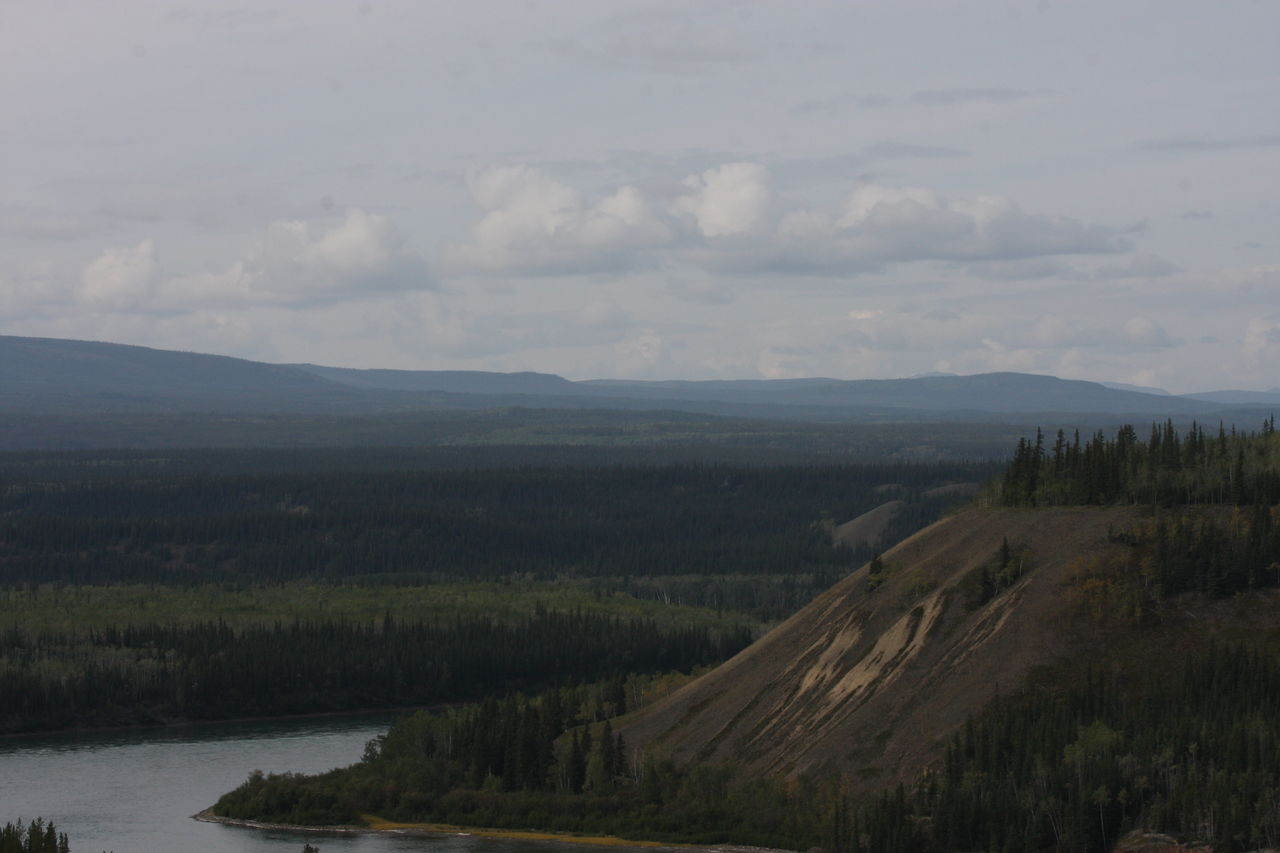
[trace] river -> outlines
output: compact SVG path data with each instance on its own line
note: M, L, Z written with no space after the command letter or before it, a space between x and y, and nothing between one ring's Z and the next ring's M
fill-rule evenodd
M433 839L372 835L345 836L254 830L194 821L191 816L243 781L252 770L318 772L359 760L366 742L386 728L387 716L188 726L100 733L0 739L0 822L43 816L69 835L72 853L299 853L308 841L325 853L404 853L427 850L441 853L585 853L582 847L463 837Z

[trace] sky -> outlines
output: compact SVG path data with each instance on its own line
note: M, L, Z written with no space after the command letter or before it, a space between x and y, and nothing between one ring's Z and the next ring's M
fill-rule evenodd
M0 334L103 340L283 362L416 369L536 370L577 378L878 378L1010 370L1189 391L1280 387L1280 5L1272 0L946 0L747 2L300 0L286 3L0 0Z

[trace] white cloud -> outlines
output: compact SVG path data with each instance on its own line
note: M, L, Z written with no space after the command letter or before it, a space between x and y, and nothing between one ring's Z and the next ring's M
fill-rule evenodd
M485 215L472 227L469 241L445 251L451 266L460 271L496 272L535 275L594 272L629 267L642 258L640 251L669 245L674 239L670 228L638 189L626 185L592 205L581 193L527 165L488 168L475 175L470 182L473 198Z
M1115 230L1069 218L1028 213L1010 198L988 195L953 202L926 188L866 184L855 189L835 211L796 206L784 209L773 190L771 172L759 163L733 162L686 177L677 196L663 209L636 187L626 186L592 204L573 188L525 165L487 169L472 178L472 196L483 212L466 243L447 250L455 270L523 275L596 273L672 262L719 272L848 276L906 262L934 260L997 264L1039 260L1042 268L1011 271L1047 275L1058 269L1050 259L1058 255L1118 252L1129 245Z
M318 233L309 223L293 220L274 223L257 247L240 266L250 292L271 301L298 302L322 301L377 291L417 290L432 286L433 282L420 258L406 249L404 237L388 218L351 208L340 225Z
M980 196L970 200L952 201L924 188L886 186L873 184L857 188L847 199L837 216L805 208L783 213L770 239L757 241L749 251L725 252L709 261L738 272L768 271L795 274L848 275L878 269L892 264L926 260L957 261L1002 261L1059 255L1116 252L1129 245L1112 230L1100 225L1087 225L1071 218L1027 213L1013 200L997 196Z
M1146 316L1135 316L1126 321L1123 327L1123 336L1131 345L1143 348L1165 348L1178 345L1180 341L1172 338L1160 324Z
M773 197L768 170L760 164L740 162L726 164L685 179L684 186L690 191L675 202L672 210L692 216L701 235L707 238L748 236L761 230L766 223Z
M663 375L662 370L669 365L669 356L667 343L663 336L651 328L645 328L615 345L616 369L619 376L642 378L657 378Z
M1249 322L1243 340L1243 346L1246 354L1256 361L1262 361L1269 357L1277 359L1271 361L1272 368L1280 358L1280 315L1274 314L1269 316L1252 318Z
M157 264L154 242L146 238L134 247L109 248L84 268L81 279L80 296L91 305L109 310L127 307L147 298L155 284Z
M144 240L135 247L109 248L84 268L79 295L90 307L105 311L131 310L147 313L176 313L210 307L241 305L305 305L336 301L382 292L426 289L435 285L420 257L406 249L403 237L388 218L351 208L341 223L326 229L296 219L272 223L244 256L220 270L189 273L164 273L157 262L154 240Z

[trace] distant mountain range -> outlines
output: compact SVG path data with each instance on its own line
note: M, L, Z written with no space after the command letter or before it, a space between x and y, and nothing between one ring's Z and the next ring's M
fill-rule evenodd
M908 379L851 381L823 378L776 380L658 381L603 380L573 381L552 374L458 371L362 370L305 364L277 365L228 357L105 343L0 335L0 414L52 414L279 413L335 415L508 408L658 410L769 419L838 422L963 420L968 421L1034 421L1039 414L1090 422L1159 418L1217 420L1239 414L1251 423L1261 410L1280 405L1280 388L1269 392L1221 391L1177 396L1155 389L1144 390L1030 374L927 375Z

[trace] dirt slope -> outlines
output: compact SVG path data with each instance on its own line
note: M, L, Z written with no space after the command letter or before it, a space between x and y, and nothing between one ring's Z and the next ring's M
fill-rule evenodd
M885 553L888 579L872 590L865 565L727 663L623 722L621 729L628 742L648 755L666 754L679 761L732 759L753 773L841 772L870 786L912 778L937 757L942 740L999 691L1010 692L1056 663L1088 659L1107 665L1109 651L1169 660L1168 646L1203 641L1203 635L1186 627L1216 608L1244 607L1228 603L1187 607L1182 617L1173 612L1157 630L1101 624L1071 600L1068 581L1074 562L1118 547L1107 542L1108 528L1124 529L1142 514L1139 509L1067 508L1047 510L971 510L941 521ZM976 570L993 559L1006 536L1014 552L1030 553L1029 571L1010 588L980 607L969 593ZM1242 632L1277 632L1275 620L1237 616L1218 619Z
M903 500L892 500L835 527L832 532L833 545L842 543L854 548L864 545L873 547L881 541L890 522L907 506Z

